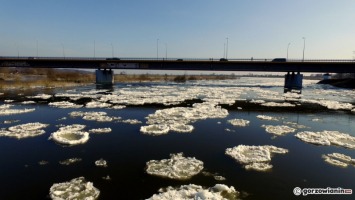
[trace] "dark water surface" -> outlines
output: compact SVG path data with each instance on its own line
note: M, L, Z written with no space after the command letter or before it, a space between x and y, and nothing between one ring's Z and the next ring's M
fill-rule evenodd
M20 105L15 103L16 107L25 108L36 108L35 112L6 116L0 116L0 122L7 120L21 120L12 124L0 124L1 128L32 122L38 122L50 124L45 130L45 134L33 138L17 139L5 137L0 137L0 199L49 199L49 188L55 183L65 182L77 177L83 176L101 191L99 199L146 199L157 193L160 187L187 185L191 183L208 187L219 183L234 187L243 194L243 199L355 199L353 195L346 195L294 196L293 191L294 187L307 188L313 188L340 187L355 190L355 167L340 168L325 163L321 155L336 152L345 154L355 158L355 151L341 147L331 146L319 146L306 143L293 136L300 131L312 131L335 130L355 136L355 115L344 111L325 111L313 113L301 112L274 112L271 108L267 111L237 110L229 110L229 115L225 118L200 120L191 124L195 127L192 133L180 133L170 132L166 135L158 136L143 135L140 131L140 127L146 123L145 117L155 112L158 108L154 106L129 106L121 110L80 108L76 109L64 109L50 107L46 104ZM223 181L217 181L211 176L206 176L200 173L189 180L183 181L166 179L149 175L145 172L146 162L153 159L158 160L169 158L169 154L183 152L185 156L194 157L204 162L204 171L219 174L227 179ZM241 144L248 145L272 145L288 149L290 153L274 155L271 162L274 168L269 172L261 172L246 170L241 165L231 158L225 155L224 150ZM59 129L54 125L63 124L69 125L74 123L87 125L85 130L108 127L112 128L112 133L96 134L91 134L88 143L67 147L62 146L48 139L51 133ZM68 115L72 111L106 111L108 116L118 116L124 119L138 119L144 124L130 124L115 122L103 122L87 121L80 118L73 118ZM285 121L307 126L284 136L275 137L271 134L266 132L262 125L282 125ZM234 127L226 121L235 118L250 120L250 125L246 127ZM57 162L73 157L83 158L81 162L67 166L61 165ZM261 114L283 118L278 121L264 121L255 117ZM104 168L95 166L94 162L101 158L108 160L108 167ZM45 160L49 163L45 165L37 164L40 160ZM108 181L101 178L108 175L112 178ZM273 86L273 90L281 90L281 87ZM66 116L67 120L57 120ZM321 121L311 121L318 117Z

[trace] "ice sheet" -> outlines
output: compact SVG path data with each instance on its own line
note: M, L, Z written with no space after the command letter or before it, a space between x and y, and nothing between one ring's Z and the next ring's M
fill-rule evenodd
M228 123L232 124L234 126L244 127L249 125L250 121L242 119L230 119L232 120L228 120Z
M94 200L98 198L99 197L100 191L96 188L94 186L92 182L87 182L84 177L78 177L68 182L58 183L53 184L51 187L49 192L51 199L56 200L65 199L72 200L77 199Z
M189 185L183 185L177 188L169 187L159 189L160 194L155 194L147 200L173 200L171 199L178 200L220 200L238 200L239 192L235 190L233 186L229 187L223 184L216 184L215 186L208 188L204 188L198 185L191 184Z
M25 138L38 136L43 134L46 132L42 129L50 125L46 124L40 123L38 122L36 122L34 123L30 123L18 125L10 127L6 130L7 129L1 129L0 132L0 136L15 137L13 138L21 139Z
M266 132L279 136L280 136L284 135L288 133L294 132L297 130L288 126L282 125L272 126L274 125L262 125L262 127L264 127Z
M276 147L271 145L257 146L238 145L238 146L231 148L227 148L225 152L225 154L233 158L239 162L239 163L243 164L246 169L250 169L260 171L267 171L271 169L272 167L270 163L272 154L276 153L279 154L284 154L288 152L288 150L283 148Z
M89 133L87 132L81 131L85 126L86 125L75 124L74 125L70 125L63 127L62 127L57 131L51 134L52 135L48 138L51 139L58 143L66 145L76 145L86 143L89 139Z
M352 149L355 149L355 137L345 133L342 133L338 131L328 131L327 130L320 132L316 132L306 131L297 133L295 136L301 140L305 142L320 145L334 145Z
M151 175L159 176L168 178L172 179L183 180L190 179L192 176L196 175L202 171L203 167L203 162L192 157L185 157L184 158L183 153L179 153L175 154L170 154L171 159L155 160L151 160L146 163L147 169L146 167L146 172Z

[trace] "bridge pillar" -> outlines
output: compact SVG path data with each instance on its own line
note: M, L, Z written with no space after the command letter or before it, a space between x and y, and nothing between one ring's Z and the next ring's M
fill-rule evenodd
M106 69L100 70L102 69L97 69L96 72L96 84L111 85L114 83L114 74L113 70L109 69L108 70Z
M285 76L284 93L296 91L297 93L301 93L302 89L302 87L303 75L299 73L298 71L296 75L293 71L291 75L289 71Z

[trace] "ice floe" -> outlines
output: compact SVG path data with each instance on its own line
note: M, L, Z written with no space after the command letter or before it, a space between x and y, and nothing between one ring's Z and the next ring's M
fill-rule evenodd
M52 102L47 105L60 108L81 108L82 106L83 105L78 105L71 102L66 101L63 101L59 102Z
M201 186L193 184L189 184L191 185L183 185L177 188L170 187L164 188L159 189L160 194L155 194L151 197L146 200L167 200L176 199L180 200L184 199L207 200L237 200L239 195L239 192L235 190L233 186L229 187L227 185L221 184L217 184L214 186L209 188L205 188Z
M259 119L264 120L274 121L278 121L278 118L270 116L264 115L259 115L255 116Z
M27 113L35 111L35 108L27 109L28 108L22 109L12 109L10 108L14 105L4 104L6 105L1 105L0 108L0 116L12 115L16 114L20 114Z
M279 136L289 133L294 132L297 130L288 126L282 125L277 126L269 125L263 125L261 126L266 129L264 130L269 133L271 133L275 135Z
M65 160L59 161L59 164L64 165L69 165L77 163L83 160L80 158L70 158Z
M51 135L49 138L61 144L70 145L74 145L86 143L89 139L89 133L81 130L85 128L85 125L75 124L74 125L70 125L62 127L57 131L51 134Z
M87 103L85 107L88 108L106 108L111 106L112 104L100 102L93 101L88 103Z
M107 161L101 158L102 159L100 159L96 161L95 160L95 165L99 167L107 167L108 165L107 166Z
M136 119L128 119L124 120L119 121L123 123L134 124L141 124L142 122Z
M81 117L85 120L93 121L104 122L110 122L117 119L121 119L118 117L113 117L107 116L107 113L105 112L88 112L74 111L68 114L73 117Z
M1 129L0 132L0 136L15 137L13 138L21 139L29 137L33 137L41 135L45 133L46 132L42 129L45 128L49 125L47 124L45 124L37 122L35 123L30 123L13 126L8 128L8 130L4 129Z
M34 99L44 99L44 100L48 99L52 97L52 95L44 94L37 94L39 95L31 96L27 96L27 98Z
M322 159L323 158L325 162L329 163L329 164L341 167L348 167L348 165L352 165L355 166L355 159L352 159L351 157L344 154L338 153L334 153L330 154L322 155Z
M100 193L100 191L96 188L94 186L92 182L87 182L84 177L78 177L68 182L58 183L53 184L50 189L50 195L51 199L55 200L66 199L78 199L93 200L98 198Z
M31 104L35 104L37 102L33 101L24 101L22 102L20 103L22 104L26 104L24 105Z
M295 136L301 140L305 142L320 145L334 145L352 149L355 149L355 137L345 133L342 133L338 131L325 131L327 130L320 132L316 132L306 131L297 133Z
M260 104L263 106L272 107L294 107L297 105L285 102L281 103L273 102L268 102Z
M203 167L203 162L193 157L185 157L184 158L183 153L179 153L175 154L170 154L171 159L155 160L151 160L146 163L146 171L148 174L172 179L183 180L189 179L193 176L196 175L202 171Z
M140 128L141 132L145 134L155 135L168 134L169 130L173 130L179 132L192 132L193 126L188 124L200 120L210 118L225 118L228 114L227 110L213 104L207 103L200 103L194 104L192 108L186 107L177 107L158 110L153 114L151 114L147 117L147 124L151 124Z
M112 131L112 129L110 128L99 128L95 129L90 129L89 132L92 133L108 133Z
M244 127L249 125L250 121L242 119L230 119L232 120L228 120L228 123L232 124L234 126Z
M246 169L251 169L259 171L266 171L272 169L272 165L268 163L271 161L271 157L273 153L284 154L288 152L288 150L286 149L273 146L269 145L260 146L256 146L238 145L238 146L231 148L227 148L225 152L226 155L228 155L238 161L239 163L243 164Z

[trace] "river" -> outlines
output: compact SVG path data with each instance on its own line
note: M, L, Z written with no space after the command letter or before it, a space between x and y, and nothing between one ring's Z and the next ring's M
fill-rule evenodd
M0 160L1 199L50 199L50 188L56 183L63 183L78 177L84 177L100 191L99 199L147 199L158 193L159 188L176 187L193 184L207 188L219 184L223 184L240 192L239 199L300 199L305 197L294 195L294 188L332 188L355 189L355 90L347 90L324 85L317 85L315 81L305 79L302 94L283 94L283 78L242 78L233 80L209 81L195 81L184 83L117 83L110 89L98 89L93 85L66 89L20 91L22 90L1 91L0 112ZM147 174L147 161L169 159L171 154L183 153L185 157L194 158L203 162L203 169L190 178L179 180ZM240 145L255 146L271 145L288 150L286 154L271 152L269 161L257 162L272 165L271 169L260 171L253 169L247 169L246 164L226 154L226 149L236 147ZM75 131L88 133L88 140L84 140L79 144L67 145L54 138L52 134L64 127L73 124L85 125L85 128ZM324 154L340 153L352 157L352 161L344 162L347 166L340 167L325 161ZM19 125L36 122L45 124L29 137L31 125L22 129ZM313 144L295 136L304 132L306 137L311 132L319 136ZM334 195L338 199L355 199L353 194ZM248 120L246 125L232 125L233 119ZM94 162L100 159L107 161L107 166L97 166ZM70 158L77 158L79 161L66 165L62 162ZM94 133L100 128L111 128L105 133ZM331 197L328 195L309 195L321 199ZM189 131L179 132L179 129L193 128ZM321 140L328 144L314 144ZM174 129L174 123L182 125Z

